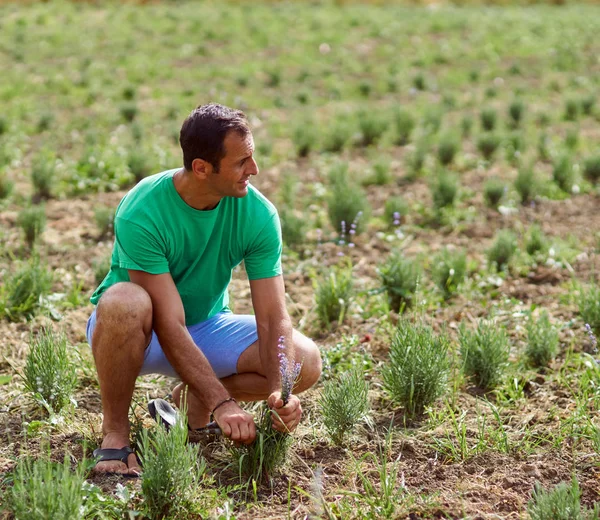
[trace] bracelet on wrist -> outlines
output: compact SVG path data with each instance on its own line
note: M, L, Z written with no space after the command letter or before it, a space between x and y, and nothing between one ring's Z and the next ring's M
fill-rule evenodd
M229 402L233 402L237 403L236 399L232 397L227 398L221 401L215 406L211 412L211 419L209 420L213 421L214 419L214 414L217 409L223 405Z

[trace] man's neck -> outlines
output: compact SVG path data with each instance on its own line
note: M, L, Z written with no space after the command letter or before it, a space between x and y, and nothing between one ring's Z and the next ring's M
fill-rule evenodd
M182 168L174 174L173 179L174 186L179 195L186 204L197 210L206 211L214 209L220 201L221 197L211 193L207 190L194 178L193 174Z

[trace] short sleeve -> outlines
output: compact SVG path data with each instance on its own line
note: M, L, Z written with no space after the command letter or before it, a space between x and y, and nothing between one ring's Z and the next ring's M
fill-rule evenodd
M244 256L244 264L249 279L252 280L264 278L270 278L282 274L281 263L282 246L281 227L278 215L275 212L257 234L253 241L247 249Z
M156 235L143 227L128 220L117 217L115 220L115 248L118 267L125 269L129 269L143 271L152 274L161 274L169 272L169 265L166 257L164 244L161 243Z

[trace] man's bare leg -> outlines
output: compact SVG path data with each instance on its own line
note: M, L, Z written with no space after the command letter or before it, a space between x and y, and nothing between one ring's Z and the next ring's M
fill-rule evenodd
M253 401L266 400L269 396L269 390L267 380L263 373L258 348L257 341L241 354L237 364L238 374L220 379L232 397L239 401ZM298 382L293 393L299 393L313 386L318 380L321 373L321 361L318 347L309 339L294 329L293 333L296 361L302 363L302 370ZM186 403L189 427L194 429L206 425L210 419L210 410L206 409L202 402L191 393L186 392ZM182 382L174 388L172 395L176 406L181 407L181 394L185 386Z
M111 287L102 295L96 310L97 321L92 340L92 348L99 379L103 413L102 433L103 439L101 447L119 449L130 445L129 438L130 429L128 414L136 380L144 360L144 351L150 340L152 331L152 304L149 295L140 287L131 283L120 283ZM94 471L130 474L139 474L141 470L134 454L129 454L127 465L120 461L109 461L99 462Z

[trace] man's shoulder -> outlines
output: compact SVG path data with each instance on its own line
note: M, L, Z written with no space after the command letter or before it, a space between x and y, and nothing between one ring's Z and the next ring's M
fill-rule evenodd
M177 169L171 169L144 178L131 189L124 197L119 205L117 212L118 216L123 216L124 213L135 212L141 208L154 207L150 202L151 199L155 200L166 196L168 192L168 185Z
M265 213L271 215L277 214L277 210L273 203L262 193L255 186L249 185L248 195L244 199L247 203L248 207L253 209L256 211L260 211Z

